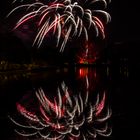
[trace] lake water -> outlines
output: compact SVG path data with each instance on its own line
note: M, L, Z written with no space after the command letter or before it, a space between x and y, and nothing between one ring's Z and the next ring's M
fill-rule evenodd
M108 125L109 129L112 129L112 134L108 137L97 136L97 139L110 140L117 140L124 139L128 136L133 139L138 135L139 131L136 127L140 116L138 114L139 108L138 110L139 100L138 95L140 92L139 84L135 81L139 80L139 71L136 65L134 66L128 63L121 64L123 65L117 64L107 65L107 64L99 66L80 67L50 68L42 71L32 72L19 72L21 71L5 73L1 71L0 76L0 128L1 126L0 134L1 140L28 140L28 138L19 136L14 130L19 128L10 120L8 116L12 117L20 123L25 125L24 115L19 115L22 111L26 114L29 112L38 112L38 108L39 104L36 95L41 88L49 101L55 104L55 101L58 101L58 89L60 89L61 94L62 98L65 94L67 88L70 97L65 99L66 100L70 99L73 101L79 101L78 96L82 98L83 102L85 102L86 94L88 94L88 103L94 105L99 95L99 100L100 106L98 109L99 113L102 112L105 116L104 110L101 106L101 102L104 101L103 105L106 111L109 107L112 114L107 120ZM18 112L17 109L17 104L25 108ZM80 130L82 135L83 131L84 133L83 128L90 129L85 123L85 126ZM78 99L74 100L73 97L77 97ZM87 140L88 136L85 134L85 136ZM66 102L63 100L62 104ZM100 130L100 123L98 127ZM27 109L26 113L24 109ZM68 140L68 137L64 138ZM85 112L83 113L86 117ZM32 138L35 139L40 139L38 138ZM52 138L54 135L52 133ZM92 137L88 139L93 139ZM53 116L50 118L53 119Z

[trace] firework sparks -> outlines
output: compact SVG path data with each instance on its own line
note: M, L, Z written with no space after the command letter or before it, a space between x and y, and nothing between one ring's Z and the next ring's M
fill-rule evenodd
M67 139L88 139L92 138L93 139L97 137L99 135L104 136L108 136L111 134L111 130L108 126L107 120L110 118L111 114L111 110L107 108L106 114L104 109L105 107L105 97L106 99L105 92L102 97L98 94L97 97L96 101L93 105L90 101L87 93L84 98L79 94L72 96L70 96L69 90L65 83L63 82L57 91L57 95L58 95L53 101L48 98L44 92L42 88L38 89L36 92L36 96L39 102L39 112L37 113L28 111L28 110L19 103L17 105L17 109L20 115L23 116L26 120L26 125L21 124L16 121L11 116L10 118L14 124L25 130L23 131L16 130L16 132L20 135L29 137L30 136L39 136L47 140L52 140L56 139L60 140ZM99 125L102 124L102 127Z
M51 36L51 35L55 37L56 39L56 47L59 47L60 52L63 52L67 43L69 39L80 38L78 37L84 36L85 40L88 41L91 34L90 32L93 31L92 33L92 37L94 33L97 38L100 34L105 39L104 24L110 22L111 18L108 12L104 11L104 10L107 6L107 4L106 0L86 0L82 1L78 0L54 0L56 1L48 2L36 2L29 4L25 4L18 6L11 11L8 15L8 16L12 14L14 12L20 9L25 9L27 13L22 17L19 20L14 28L15 29L19 28L20 26L33 20L33 19L37 19L38 23L37 28L38 26L38 32L34 40L33 45L37 45L39 48L43 42L44 39L47 38L47 35ZM96 9L96 4L99 5ZM101 10L102 7L103 10Z

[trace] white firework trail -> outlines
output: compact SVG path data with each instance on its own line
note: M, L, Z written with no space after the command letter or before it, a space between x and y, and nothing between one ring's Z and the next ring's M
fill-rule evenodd
M19 130L15 130L19 135L27 137L36 136L48 140L56 140L54 139L61 140L66 139L70 140L76 138L77 140L84 139L86 140L91 139L95 140L98 135L106 137L110 136L112 131L108 124L107 120L111 117L111 111L108 107L106 113L105 112L105 92L101 97L99 93L97 96L97 102L96 100L94 104L89 99L87 95L86 94L87 101L85 101L84 97L80 94L75 95L71 96L70 95L68 88L65 84L64 81L59 88L58 86L57 93L58 96L54 98L54 101L52 101L47 97L42 88L38 89L36 92L36 96L39 102L39 112L37 113L28 111L25 107L18 103L17 105L17 109L20 115L24 117L26 121L25 121L24 125L20 123L11 117L12 116L9 117L13 123L19 127L20 127L20 132ZM21 131L21 127L22 129L24 131Z
M42 45L43 41L46 37L47 40L47 35L50 36L54 36L56 39L56 47L59 47L60 52L64 51L65 47L69 40L69 38L73 39L85 36L85 41L89 41L89 36L93 36L93 32L94 32L95 36L97 37L101 35L104 39L105 38L105 34L104 25L111 21L111 18L109 13L103 10L107 7L107 4L111 1L109 0L78 0L52 0L54 1L49 1L37 2L39 1L30 4L26 4L20 5L14 8L8 15L8 16L20 9L25 9L25 15L19 19L19 20L16 24L15 29L19 28L20 26L33 20L33 19L37 19L38 23L37 28L38 28L38 32L33 43L33 45L37 45L39 47ZM99 8L97 10L96 5L97 3ZM99 6L101 5L101 9Z

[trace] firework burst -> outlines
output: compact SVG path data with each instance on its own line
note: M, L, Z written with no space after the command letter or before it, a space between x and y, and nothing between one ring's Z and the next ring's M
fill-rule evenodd
M84 98L79 94L72 96L70 94L68 88L65 84L66 83L62 83L60 87L58 88L57 93L58 96L52 101L46 96L42 88L38 89L36 92L36 96L39 102L39 111L35 113L29 111L23 106L19 103L17 105L17 109L20 115L25 119L25 123L23 124L20 123L11 117L10 118L14 124L23 129L21 131L17 130L16 131L19 135L28 137L30 136L34 136L42 138L48 140L55 140L55 139L59 140L68 139L68 140L75 139L79 140L81 139L86 140L91 139L95 139L98 135L105 136L110 136L111 132L111 130L108 126L107 120L109 119L111 115L111 111L108 107L106 111L104 110L105 104L105 97L106 99L105 93L100 97L99 93L96 100L94 104L90 102L88 92L87 92L85 97Z
M26 23L35 19L37 20L37 23L38 31L33 43L33 45L37 45L39 48L43 42L43 41L48 35L51 36L55 37L56 45L56 47L59 47L60 52L63 52L68 41L74 39L82 37L84 37L85 41L89 41L89 36L93 37L94 34L97 37L101 35L104 39L105 35L104 28L104 24L108 23L111 19L111 18L108 12L107 12L103 10L107 7L107 3L106 0L56 0L52 0L54 1L33 2L35 3L27 4L23 4L13 9L8 15L9 16L10 15L14 12L20 9L24 9L26 12L24 16L20 18L15 27L13 28L16 29Z

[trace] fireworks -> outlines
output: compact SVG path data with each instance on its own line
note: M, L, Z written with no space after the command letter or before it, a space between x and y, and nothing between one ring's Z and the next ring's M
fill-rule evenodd
M20 135L29 137L30 136L34 136L42 138L48 140L55 140L55 139L59 140L68 139L68 140L75 139L79 140L82 139L95 139L98 135L105 136L109 136L111 133L111 129L108 125L107 121L110 117L111 115L111 111L108 107L106 111L104 110L105 106L105 97L106 99L105 92L101 97L98 93L96 100L93 105L90 100L88 96L88 91L85 96L84 98L80 93L75 95L71 96L68 88L65 84L64 81L59 88L58 86L57 93L57 97L54 98L54 100L49 99L44 92L42 88L38 89L36 92L36 96L39 102L39 105L38 110L40 111L34 112L28 111L26 108L19 103L17 103L17 109L20 115L25 118L25 123L23 124L20 123L11 117L9 118L19 127L23 129L21 131L17 130L15 131Z
M105 35L104 28L104 24L110 22L111 18L108 12L107 12L103 10L107 7L107 3L106 0L55 0L54 1L36 2L29 4L25 4L18 6L11 11L8 15L8 16L12 14L14 12L20 10L18 9L22 9L26 11L25 15L19 19L19 20L14 28L15 29L19 28L22 25L29 22L29 21L33 21L33 19L37 20L37 25L38 31L33 43L33 45L37 45L39 48L47 36L51 36L55 37L56 43L56 47L59 47L60 52L63 52L68 41L78 38L82 37L86 41L93 37L93 34L97 37L101 35L104 39Z

